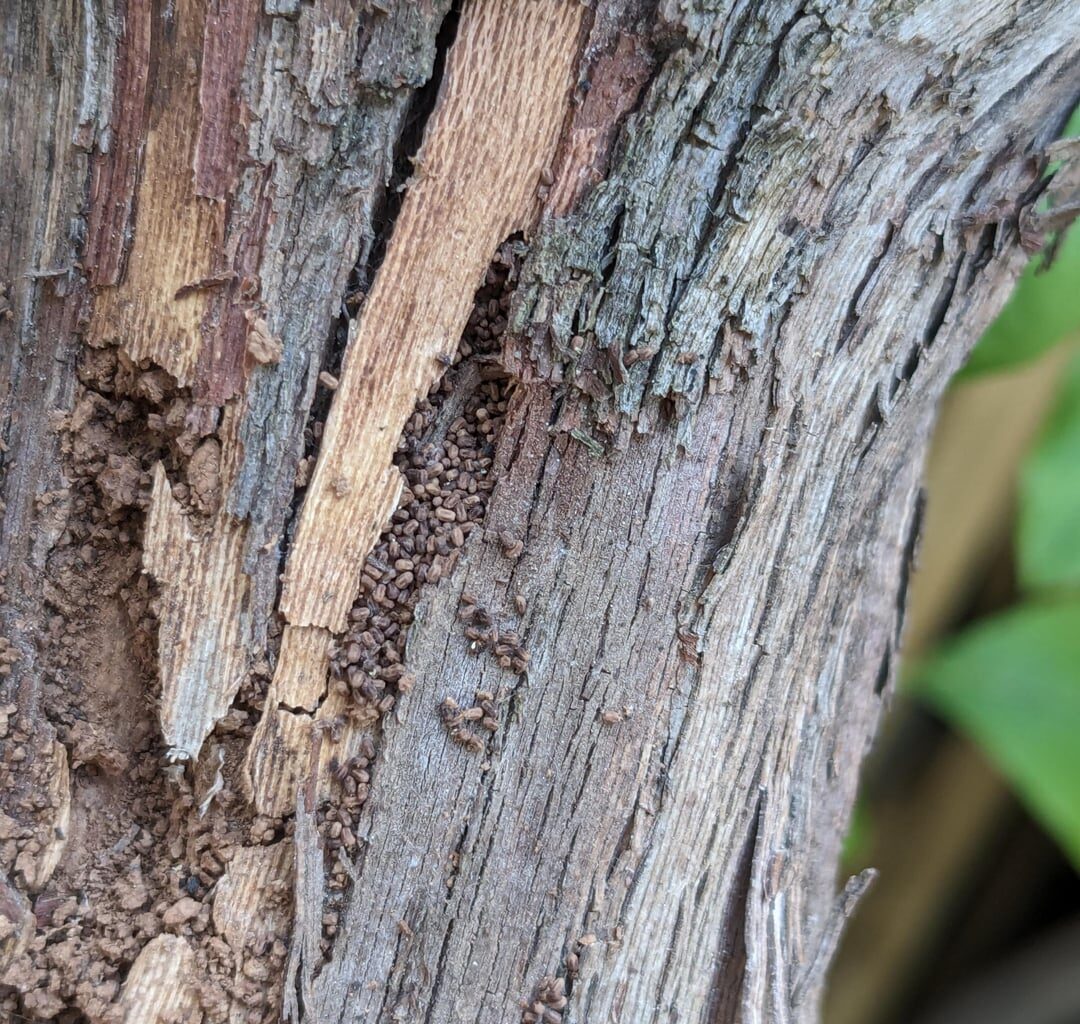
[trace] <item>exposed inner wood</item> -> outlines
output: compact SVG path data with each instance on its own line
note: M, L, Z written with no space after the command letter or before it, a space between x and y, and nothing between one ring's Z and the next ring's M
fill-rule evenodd
M529 227L539 209L536 190L552 158L567 111L585 7L573 0L486 0L466 8L447 65L439 103L431 119L388 251L349 347L285 574L280 609L290 624L343 631L363 559L384 524L396 480L388 468L404 422L441 370L437 357L454 351L468 314L474 290L498 243L513 232Z
M190 70L203 45L205 5L197 0L180 0L175 21L179 35L158 70L155 84L169 99L158 99L160 118L148 126L141 162L138 192L154 200L131 203L130 223L103 224L99 230L111 236L100 240L103 266L97 269L111 286L99 293L89 335L92 343L120 342L135 360L150 359L170 372L182 387L191 384L203 345L202 320L210 293L189 287L222 269L214 264L224 239L225 207L198 195L192 171L197 140L190 127L199 122L199 80ZM136 4L128 17L129 31L136 33L124 58L131 63L123 111L131 117L145 116L138 106L148 75L151 21L150 11ZM132 231L131 248L125 255L125 274L108 279L108 254L124 251L124 232Z
M197 990L192 980L194 972L194 952L183 938L166 934L151 940L136 959L126 980L119 1003L125 1020L142 1024L170 1024L175 1021L198 1020L200 1011Z
M160 583L162 596L159 608L159 670L162 687L159 710L163 736L173 760L194 760L215 723L226 715L246 672L251 656L250 614L247 609L248 577L242 570L243 527L225 514L217 516L210 531L193 529L188 515L173 495L163 466L156 464L144 550L144 566Z
M44 1L20 6L0 42L0 108L13 114L3 212L13 211L12 264L0 286L4 602L0 650L1 1016L266 1024L286 1009L309 1020L524 1020L560 1013L581 1020L810 1021L837 932L861 882L836 899L834 867L859 768L894 673L921 453L936 397L1023 260L1015 242L1038 189L1042 150L1075 100L1076 16L1067 0L1003 4L760 5L482 0L465 5L440 96L373 291L368 264L395 154L412 148L411 92L429 78L446 0L407 4L233 0L215 5ZM513 402L492 395L499 431L461 444L496 446L476 530L455 544L454 575L424 589L401 657L416 683L370 735L372 709L338 687L358 664L339 641L365 555L395 504L400 428L456 343L476 285L498 241L522 229L531 247L498 335L517 382ZM304 428L336 313L359 252L347 306L360 311L288 569L277 674L260 656L273 610L299 455L314 450L321 411ZM189 772L162 774L159 712L168 744L193 759ZM153 602L160 612L162 705L156 699ZM569 219L537 222L537 195ZM469 732L479 715L498 721L484 737Z
M391 460L407 417L445 367L439 358L453 354L471 308L473 292L500 240L514 232L530 228L541 209L536 191L553 158L569 101L585 8L568 0L538 3L527 0L499 0L468 6L449 57L439 100L429 124L386 256L358 323L354 325L284 577L280 609L287 621L266 711L245 763L256 806L266 814L292 811L314 722L293 709L310 709L325 693L329 643L347 624L347 613L357 592L362 563L397 504L402 481ZM353 741L335 754L344 761ZM316 718L334 717L326 708Z

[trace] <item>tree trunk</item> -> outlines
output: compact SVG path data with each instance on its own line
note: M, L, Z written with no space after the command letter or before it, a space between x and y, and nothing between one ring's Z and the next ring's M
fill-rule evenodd
M5 1012L38 1021L320 1021L813 1021L831 954L866 877L836 886L836 866L861 764L891 689L920 514L919 472L937 398L1004 298L1038 229L1046 151L1076 101L1080 15L1068 0L905 4L495 0L350 3L346 0L49 0L7 6L4 28L4 455L0 954Z

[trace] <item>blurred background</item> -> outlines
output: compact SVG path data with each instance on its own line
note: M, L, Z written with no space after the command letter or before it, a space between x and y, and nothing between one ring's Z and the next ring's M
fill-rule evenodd
M910 596L901 684L865 776L847 845L845 873L876 866L881 875L851 921L833 971L823 1019L830 1024L1080 1024L1080 231L1079 227L1051 239L1052 262L1035 255L1006 309L980 342L945 400L928 466L926 525ZM1065 135L1080 135L1078 111ZM1076 163L1055 180L1078 176Z

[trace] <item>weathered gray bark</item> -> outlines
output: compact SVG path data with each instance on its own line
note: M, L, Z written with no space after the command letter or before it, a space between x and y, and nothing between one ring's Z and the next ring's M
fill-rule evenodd
M520 382L498 444L496 490L453 575L425 593L407 647L415 687L384 722L358 833L362 850L328 965L300 964L303 1020L504 1021L574 957L567 1021L812 1021L834 943L861 881L836 894L836 862L859 771L893 681L908 571L919 531L919 470L937 398L1023 265L1019 228L1041 193L1042 152L1076 102L1080 17L1073 3L598 3L585 19L578 81L564 130L615 141L589 149L593 182L569 211L551 209L531 236L505 358ZM119 11L97 3L21 5L5 31L6 162L19 170L0 191L10 308L3 331L5 634L16 652L2 695L21 734L4 737L5 809L23 838L43 835L56 817L29 799L52 763L48 557L72 510L40 498L63 489L67 471L52 445L52 411L72 408L81 336L123 348L166 324L118 313L102 328L107 293L138 277L126 260L148 202L146 131L175 114L170 158L218 225L196 267L227 297L203 313L207 341L183 388L194 406L236 425L239 460L223 505L246 529L253 665L264 647L316 375L331 357L331 324L356 260L365 287L379 216L393 244L391 163L433 98L413 93L431 74L446 4L230 3L157 6L130 1ZM519 594L531 667L519 676L470 655L456 615L463 590L506 621ZM450 743L434 712L441 700L510 688L509 713L486 756ZM245 277L257 280L258 316L282 346L278 363L246 362ZM29 869L14 841L3 848L14 933ZM317 935L321 912L300 886L294 935ZM187 121L177 107L191 61L202 69ZM296 835L300 863L320 859L302 809ZM107 685L96 666L63 666L89 692ZM507 562L498 537L509 529L525 541L521 558ZM106 1019L72 983L56 999ZM95 608L64 612L93 634ZM143 241L165 263L173 238ZM68 886L80 878L68 855L57 870ZM203 994L198 1013L225 1020Z

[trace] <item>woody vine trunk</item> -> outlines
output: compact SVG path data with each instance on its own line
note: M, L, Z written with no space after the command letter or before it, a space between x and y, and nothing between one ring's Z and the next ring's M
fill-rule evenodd
M6 5L3 28L3 518L0 671L0 1006L14 1019L105 1022L226 1021L812 1021L842 924L869 879L837 880L838 851L864 757L891 689L920 514L919 472L937 398L1040 238L1047 149L1076 101L1080 12L1066 0L900 3L509 0L352 3L345 0L50 0Z

